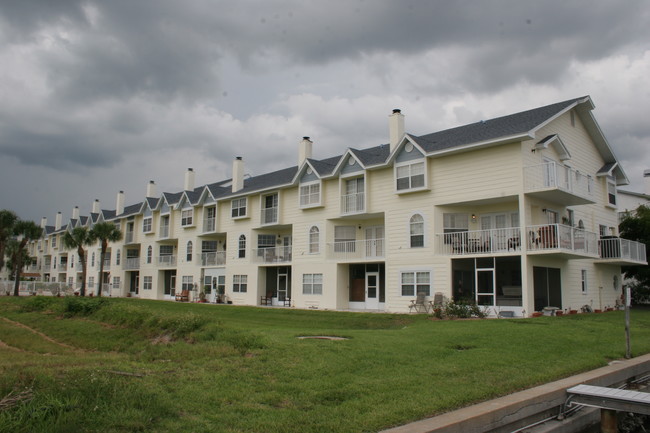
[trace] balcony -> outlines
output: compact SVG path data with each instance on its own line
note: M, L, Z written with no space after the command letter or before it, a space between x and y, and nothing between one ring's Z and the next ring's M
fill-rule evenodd
M549 201L567 206L575 205L592 204L596 202L593 196L593 179L573 169L552 162L533 166L524 167L524 192L543 200Z
M603 238L598 241L601 260L598 262L626 265L647 265L646 246L642 243L616 237Z
M160 267L175 267L177 262L176 257L175 255L161 255L156 258L156 262L159 268Z
M327 244L327 256L329 259L346 261L351 260L365 260L384 259L385 253L385 241L382 237L377 239L360 240L350 241L339 241Z
M362 191L362 193L356 193L344 195L341 196L341 214L345 215L361 213L365 212L365 195Z
M205 252L201 254L201 266L224 266L226 262L226 251L219 251L217 252Z
M45 263L43 266L43 271L45 272L49 272L51 269L51 264L49 263Z
M203 222L203 233L211 233L215 232L216 228L216 218L212 217L210 218L205 218Z
M530 253L556 253L583 258L588 257L595 258L599 258L598 241L598 234L577 228L559 224L546 224L526 227L527 233L527 247Z
M170 226L168 225L161 225L160 229L159 230L159 238L162 239L168 239L170 236Z
M130 244L134 243L135 237L134 232L130 231L132 232L126 232L124 239L125 243L126 244Z
M254 263L272 264L279 263L289 263L292 259L292 246L281 246L277 247L269 247L252 250L252 259Z
M131 258L126 258L124 262L123 269L126 270L138 270L140 267L140 258L138 257L133 257Z
M278 207L271 207L267 208L261 209L261 213L260 220L261 224L264 225L274 224L278 223Z
M436 234L436 250L438 254L449 255L471 255L492 254L516 252L521 250L521 239L519 227L471 231L463 231L439 234Z
M110 270L111 264L110 257L109 259L105 259L103 263L103 270L106 271Z

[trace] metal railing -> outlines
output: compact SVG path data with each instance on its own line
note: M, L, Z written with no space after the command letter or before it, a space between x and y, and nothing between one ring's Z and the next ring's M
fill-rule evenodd
M260 218L261 224L274 224L278 222L278 207L270 207L272 208L267 208L261 209L261 214Z
M547 224L543 225L527 226L527 247L529 251L559 250L587 255L596 257L599 255L598 244L598 234L574 227L558 224Z
M226 261L226 251L219 251L217 252L205 252L201 254L200 258L201 262L201 266L220 266L225 265Z
M519 251L521 247L520 227L506 228L471 231L464 231L436 234L437 250L438 254L452 255L465 255L484 254L505 253L515 251Z
M166 267L175 266L176 266L177 260L175 255L162 255L157 257L156 261L158 266Z
M337 260L364 259L371 259L384 258L385 254L385 241L382 237L377 239L373 239L349 241L340 241L327 244L327 254L328 258Z
M23 281L19 281L19 295L31 295L35 294L56 296L59 295L67 295L69 296L73 294L75 287L66 283L60 282ZM15 282L13 281L2 281L0 284L0 294L13 293Z
M135 270L140 268L140 257L134 257L130 258L126 258L124 261L123 269L126 270Z
M616 238L603 238L598 241L599 245L600 257L604 259L621 259L641 263L647 263L646 248L645 244L638 242L620 238Z
M358 193L343 195L341 197L341 214L349 214L360 213L365 211L365 195L362 191L362 193Z
M212 217L213 218L206 218L204 219L203 228L203 232L206 233L214 232L216 228L216 218Z
M252 254L253 262L258 263L286 263L292 260L292 246L280 246L278 247L270 247L255 249L252 250Z
M553 189L557 189L585 198L591 199L593 196L593 191L594 187L592 178L575 170L553 162L524 167L524 184L525 192L532 192Z

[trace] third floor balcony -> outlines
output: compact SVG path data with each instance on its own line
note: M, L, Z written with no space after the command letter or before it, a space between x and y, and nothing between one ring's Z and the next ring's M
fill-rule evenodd
M572 205L593 204L595 201L593 192L594 188L594 182L593 178L573 169L554 162L551 162L542 164L524 167L524 183L525 193L544 200L562 204L568 206Z

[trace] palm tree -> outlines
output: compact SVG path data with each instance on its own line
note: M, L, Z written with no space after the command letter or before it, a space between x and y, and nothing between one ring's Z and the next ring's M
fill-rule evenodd
M71 231L67 231L62 238L62 244L67 249L76 249L82 266L82 282L80 292L80 296L85 296L86 290L86 274L87 270L86 265L86 253L83 246L90 246L93 242L90 236L88 228L83 226L81 227L76 227Z
M102 292L103 279L104 261L105 256L109 241L110 242L117 242L121 240L123 235L120 229L114 224L106 222L101 222L94 225L90 231L89 235L92 240L92 242L99 241L101 246L100 259L99 282L98 287L97 296L101 296Z
M9 240L13 236L13 232L14 226L18 219L17 215L13 211L7 210L0 210L0 271L2 270L5 264L5 249Z
M13 233L19 239L19 243L17 249L12 257L13 261L15 278L14 291L14 296L19 296L20 273L24 262L24 256L26 253L25 249L28 242L38 239L42 236L43 229L32 221L26 221L18 220L15 224Z

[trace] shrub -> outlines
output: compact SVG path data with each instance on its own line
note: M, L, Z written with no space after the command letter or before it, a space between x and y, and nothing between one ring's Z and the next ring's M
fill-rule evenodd
M440 313L436 314L435 309L433 314L437 317L460 318L470 318L474 317L481 318L485 318L486 316L485 312L481 310L477 304L473 303L469 303L462 301L457 302L449 301L441 309Z
M20 309L25 312L30 312L43 311L49 309L52 304L56 302L56 299L51 297L44 297L39 296L35 297L30 297Z
M94 313L103 307L108 302L104 299L100 298L68 297L66 297L64 303L64 314L69 317L79 315L86 316Z

